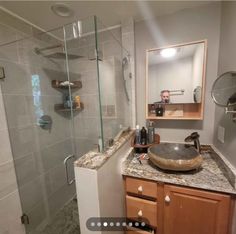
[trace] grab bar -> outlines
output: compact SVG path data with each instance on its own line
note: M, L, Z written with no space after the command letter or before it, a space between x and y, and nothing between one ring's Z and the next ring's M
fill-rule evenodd
M67 184L70 185L74 183L75 182L75 178L71 180L69 180L68 169L67 163L69 159L74 158L75 158L75 155L71 155L67 156L64 160L65 170L66 174Z

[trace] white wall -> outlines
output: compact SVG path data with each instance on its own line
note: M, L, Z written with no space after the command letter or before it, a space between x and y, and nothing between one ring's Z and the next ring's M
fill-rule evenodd
M160 94L162 90L178 90L183 89L186 91L181 95L171 95L170 100L171 103L193 103L192 84L192 57L188 57L171 62L167 62L153 65L148 67L149 91L149 102L150 104L161 100Z
M78 202L79 207L80 225L81 233L84 234L96 233L101 234L100 232L89 231L86 226L87 220L92 217L125 217L125 200L124 186L122 176L122 161L127 155L130 149L130 139L128 139L120 149L114 153L108 161L97 170L95 169L93 170L85 168L77 167L75 166L76 185ZM111 234L114 232L104 232L104 234ZM115 232L118 234L123 234L123 232Z
M180 11L174 14L159 17L151 21L143 21L136 23L135 27L136 45L136 66L137 82L136 86L137 108L137 123L141 125L145 125L145 62L146 50L152 48L157 48L163 46L199 40L208 39L208 45L207 68L206 75L206 88L204 121L158 121L157 125L157 131L161 136L161 140L172 141L182 141L190 133L197 130L201 136L201 143L213 143L214 113L215 107L212 102L210 94L211 87L215 78L217 75L217 70L219 43L220 25L220 3L216 2L203 7L192 9L188 9ZM160 38L156 42L152 33L150 32L147 24L152 23L156 25L157 32L155 38Z
M235 61L236 47L235 45L236 41L236 32L235 28L236 22L236 2L224 2L222 5L222 17L220 41L219 62L218 76L227 71L236 71L236 59ZM231 121L229 115L224 114L224 108L216 106L215 117L214 140L214 144L223 155L232 163L235 168L236 166L236 124ZM221 126L225 128L225 143L218 142L217 135L218 126ZM214 78L216 79L216 75Z

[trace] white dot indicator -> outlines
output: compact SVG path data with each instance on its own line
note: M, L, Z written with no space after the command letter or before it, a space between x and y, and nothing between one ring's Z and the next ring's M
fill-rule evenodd
M110 222L110 226L113 227L114 225L114 223L112 222Z
M97 226L100 227L101 226L101 222L97 222Z
M142 226L144 227L145 226L145 222L142 222L141 225Z
M94 221L93 223L92 221L91 226L94 227L95 225Z
M124 228L126 226L126 222L123 222L122 225Z
M135 226L138 227L139 225L139 223L137 222L135 222Z
M129 222L128 226L129 225L131 228L133 226L132 222Z
M106 223L105 221L103 224L104 227L107 227L108 225L107 221Z
M116 225L118 228L120 226L120 222L117 222Z

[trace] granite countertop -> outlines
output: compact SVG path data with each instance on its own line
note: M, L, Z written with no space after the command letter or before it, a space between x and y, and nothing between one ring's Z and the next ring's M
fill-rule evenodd
M81 167L89 169L97 170L117 151L126 141L130 140L134 133L134 130L128 128L128 129L121 132L120 133L114 140L114 145L108 148L103 152L97 152L97 150L93 150L84 155L74 162L75 167Z
M202 153L203 159L202 167L197 170L188 172L170 172L164 171L160 169L153 164L147 159L142 160L142 164L139 163L132 150L130 150L129 154L124 161L122 165L122 175L129 176L139 178L149 179L155 181L178 185L181 185L190 187L203 189L221 192L232 194L236 194L235 183L235 178L232 174L228 175L229 172L222 160L218 154L209 146L205 149L204 149Z

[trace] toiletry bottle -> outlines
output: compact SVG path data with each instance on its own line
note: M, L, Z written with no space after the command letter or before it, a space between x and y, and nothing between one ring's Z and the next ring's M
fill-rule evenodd
M81 104L80 100L80 96L78 95L76 96L75 97L75 104L77 108L80 108L81 107L80 103Z
M67 107L65 108L69 108L73 107L73 97L69 95L67 95L65 99L65 104L63 105Z
M150 113L154 115L156 114L156 111L155 104L151 104Z
M153 122L151 121L149 122L148 131L148 143L150 144L154 143L154 131Z
M141 132L141 143L142 145L146 145L147 143L147 132L145 128L146 127L142 127Z
M64 107L65 108L69 108L68 103L69 96L67 95L65 95L63 99Z
M162 105L158 105L158 107L156 109L156 116L163 116L164 113L164 109Z
M98 152L102 152L103 150L103 145L101 136L99 136L98 139Z
M141 143L140 140L140 129L139 125L136 125L135 136L135 144L140 144Z

